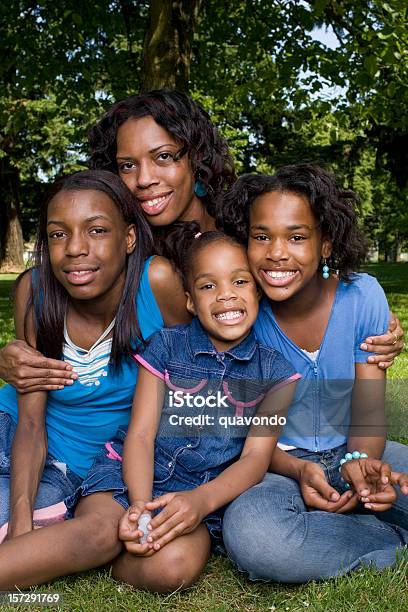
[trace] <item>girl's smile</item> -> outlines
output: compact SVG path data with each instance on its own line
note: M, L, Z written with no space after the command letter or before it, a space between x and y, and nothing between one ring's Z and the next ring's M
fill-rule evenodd
M258 295L257 288L249 268L245 250L238 245L233 245L224 240L210 244L198 252L194 257L190 279L190 290L187 294L188 298L187 307L189 311L196 315L207 332L210 339L218 351L225 351L240 343L248 334L258 314Z
M266 192L254 201L250 211L250 230L248 246L248 256L252 273L268 298L274 301L285 301L306 290L313 290L319 283L317 272L321 258L330 256L331 250L330 242L322 238L320 229L306 198L293 192Z

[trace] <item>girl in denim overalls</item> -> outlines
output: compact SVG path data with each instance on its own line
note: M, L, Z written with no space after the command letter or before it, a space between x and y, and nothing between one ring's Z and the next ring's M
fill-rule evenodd
M121 429L96 460L94 467L82 487L82 495L88 495L98 490L112 490L114 499L128 509L120 523L120 535L128 552L114 566L113 575L142 588L162 592L190 585L200 573L209 557L210 543L220 544L222 508L238 495L261 480L268 467L279 429L272 424L281 423L293 395L294 385L287 384L299 378L294 369L276 350L259 344L252 330L258 311L259 294L249 268L244 246L218 232L208 232L194 238L190 228L177 239L178 258L186 290L188 310L195 316L192 324L167 328L153 336L146 349L136 356L140 366L130 425L125 440L125 430ZM250 436L246 437L251 419L264 416L261 427L254 421ZM147 514L148 529L138 529L138 518Z

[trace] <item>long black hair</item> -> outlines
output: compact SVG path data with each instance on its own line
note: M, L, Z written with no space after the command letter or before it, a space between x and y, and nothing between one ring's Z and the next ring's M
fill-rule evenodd
M217 206L216 223L218 227L244 244L248 243L250 208L255 199L264 193L273 192L295 193L307 199L318 222L323 237L332 243L332 253L327 264L338 271L339 277L347 281L352 280L352 272L358 270L366 255L366 242L358 226L357 217L357 195L351 190L347 190L338 186L335 176L323 167L309 164L299 164L282 167L274 176L262 174L248 174L241 177L226 194L223 201Z
M133 195L117 175L106 170L78 172L64 177L53 184L41 209L35 252L35 267L33 271L31 287L31 298L27 307L24 325L25 335L27 342L28 317L34 308L34 314L37 349L48 357L61 359L64 337L64 320L68 299L67 292L54 276L51 265L47 229L47 215L49 203L58 194L65 191L95 190L106 194L116 206L127 224L134 224L136 228L136 243L134 251L127 256L125 283L122 295L117 307L110 362L115 370L120 369L123 357L131 357L138 345L143 341L138 321L135 298L138 290L145 260L153 252L153 241L149 224L144 217Z
M208 194L200 197L203 201L210 216L215 216L215 202L227 188L231 186L236 178L233 161L226 141L220 134L203 108L184 93L174 90L160 89L129 97L114 104L98 122L91 127L88 134L91 151L89 162L91 168L102 168L117 173L116 155L117 151L117 133L120 126L127 120L150 116L162 127L181 143L181 148L178 157L187 154L191 164L194 176L202 182Z

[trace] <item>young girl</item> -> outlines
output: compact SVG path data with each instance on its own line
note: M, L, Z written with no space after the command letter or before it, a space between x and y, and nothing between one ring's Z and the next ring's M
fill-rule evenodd
M79 505L76 519L65 523L33 531L33 521L43 514L37 510L52 505L59 511L61 501L75 490L86 474L97 451L106 439L113 435L119 425L128 422L138 368L131 357L145 338L164 325L161 310L166 311L165 323L174 324L175 297L180 290L178 277L174 273L166 279L161 270L162 258L147 258L153 249L149 227L128 189L117 176L105 171L75 173L59 181L41 211L36 268L20 277L17 288L15 317L17 337L25 340L51 358L61 357L75 367L78 378L70 385L48 394L42 391L18 396L13 388L6 387L0 390L0 526L8 541L0 545L0 588L10 588L14 585L24 586L97 565L114 557L121 551L116 532L121 510L109 495L99 494ZM163 282L151 282L151 272L158 269ZM172 305L159 298L172 290Z
M353 193L338 187L333 176L319 167L300 165L283 168L273 177L263 175L242 177L231 190L222 208L224 228L247 244L251 271L264 294L255 328L259 341L279 350L303 374L280 441L287 452L275 451L270 469L280 474L268 474L262 483L243 494L227 510L224 523L224 540L231 558L254 579L300 582L334 576L371 562L378 568L394 563L397 549L408 542L408 477L389 470L408 471L408 447L384 440L384 372L368 363L360 345L369 332L381 333L387 328L388 306L380 285L371 275L354 273L364 257L363 241L357 227ZM393 508L389 509L396 496L392 485L399 485L401 489ZM256 523L248 523L248 515L258 516ZM310 512L310 507L325 511Z
M113 490L116 501L128 510L120 524L120 534L128 552L114 563L113 575L136 586L160 592L188 586L198 577L208 558L211 538L214 544L221 540L222 508L243 491L261 480L267 469L276 441L278 428L272 425L280 423L293 396L293 390L286 385L299 378L292 366L276 351L258 343L251 328L258 314L258 292L249 268L244 246L218 232L207 232L192 240L190 231L177 244L189 311L196 316L190 325L164 329L153 336L146 348L136 355L140 368L130 424L123 449L125 432L122 428L96 459L93 470L81 487L83 496L97 490ZM144 534L147 541L140 541L143 531L138 530L138 519L145 513L151 530ZM162 508L161 512L152 520L150 513ZM254 426L246 439L252 416Z
M214 220L216 203L235 180L233 164L226 141L221 136L208 115L197 103L180 91L156 90L127 98L113 105L99 122L91 128L89 136L91 153L90 163L93 168L106 169L118 174L137 198L154 234L156 252L161 252L172 260L172 251L163 250L164 239L172 231L174 222L197 220L202 231L216 229ZM22 393L32 390L55 390L59 385L69 383L73 376L71 366L55 360L46 359L19 341L15 341L0 351L0 376L15 386ZM370 338L371 343L364 344L369 352L376 349L379 354L370 356L371 361L388 367L402 349L402 330L395 320L390 323L390 332L379 338Z

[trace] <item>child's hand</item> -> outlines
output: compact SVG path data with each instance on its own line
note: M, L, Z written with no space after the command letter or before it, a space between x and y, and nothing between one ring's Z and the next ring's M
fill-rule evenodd
M341 495L328 483L323 469L318 464L309 461L305 461L301 471L299 483L303 498L306 505L310 508L331 512L342 513L352 511L358 504L358 496L351 491L347 491Z
M120 520L119 525L119 538L124 544L127 551L133 554L141 556L149 556L155 552L147 542L143 544L140 543L140 538L144 535L142 531L138 529L138 524L139 518L144 511L146 511L146 502L142 501L138 501L128 508Z
M202 497L198 488L191 491L165 494L146 504L147 511L152 511L159 508L164 508L151 522L152 531L148 537L148 541L152 546L154 550L158 550L166 544L181 535L192 532L202 521L202 520L208 513L205 508L205 501Z
M377 512L388 510L396 500L397 495L392 483L392 475L390 466L381 460L369 458L357 459L344 463L341 470L342 477L351 485L366 509L372 510ZM408 483L405 479L403 474L394 473L396 482L400 481L404 490Z

